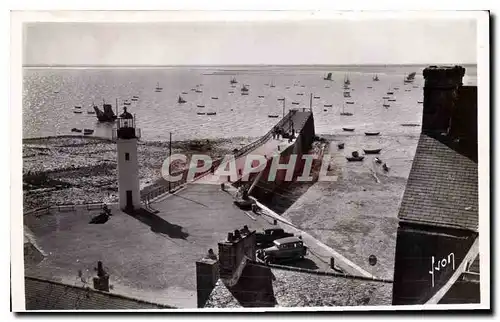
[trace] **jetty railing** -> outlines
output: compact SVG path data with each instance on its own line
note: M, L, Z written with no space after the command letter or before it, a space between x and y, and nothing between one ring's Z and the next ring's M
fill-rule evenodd
M189 168L173 173L173 176L182 175L182 179L177 181L169 182L165 180L159 180L151 186L144 188L141 192L141 199L143 203L146 203L157 198L166 193L175 191L176 190L187 183ZM234 158L236 159L241 157L254 150L256 147L261 145L268 141L273 135L275 128L282 127L293 118L297 110L293 109L288 112L285 116L262 137L238 150L234 154ZM213 162L211 168L203 172L194 174L193 182L203 177L213 171L219 166L223 159L222 157ZM155 185L158 187L150 188Z

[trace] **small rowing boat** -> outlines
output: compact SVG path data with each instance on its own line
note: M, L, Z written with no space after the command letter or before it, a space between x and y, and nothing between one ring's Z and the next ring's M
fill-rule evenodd
M83 135L89 135L94 133L94 130L90 129L84 129L83 133L85 134Z
M353 132L354 130L354 128L343 128L344 131Z
M72 127L71 132L75 132L80 133L83 131L81 129L73 128Z
M365 132L365 135L368 136L376 136L380 134L380 132Z
M325 104L324 107L331 107L334 105L330 104Z
M381 150L382 149L363 149L364 153L367 154L379 154Z
M207 112L206 115L216 115L216 112Z
M360 156L356 157L346 157L346 158L349 162L362 161L363 161L364 157L363 156Z
M268 117L271 118L277 118L280 116L278 115L273 115L269 114Z

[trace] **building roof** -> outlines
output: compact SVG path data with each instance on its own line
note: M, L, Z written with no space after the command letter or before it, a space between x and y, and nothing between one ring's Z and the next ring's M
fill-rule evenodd
M421 134L417 147L398 217L401 221L442 227L464 229L478 231L478 172L477 163L453 150L443 143L425 134Z
M163 305L147 302L115 294L98 291L94 289L75 286L60 283L31 277L25 277L25 300L26 310L114 310L161 309L174 308Z
M261 266L249 263L245 268L236 286L232 288L226 286L222 280L218 281L207 302L204 307L230 308L239 307L268 307L272 306L285 307L357 306L362 305L391 305L392 293L392 283L387 283L365 280L316 274Z

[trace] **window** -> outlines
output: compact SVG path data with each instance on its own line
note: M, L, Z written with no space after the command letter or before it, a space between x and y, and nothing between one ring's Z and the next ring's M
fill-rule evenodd
M125 160L128 161L130 160L130 156L129 153L125 153Z

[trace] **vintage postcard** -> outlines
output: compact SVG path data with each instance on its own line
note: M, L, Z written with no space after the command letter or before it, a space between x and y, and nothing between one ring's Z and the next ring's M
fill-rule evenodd
M490 308L489 179L489 13L481 11L443 12L148 12L12 12L12 165L12 211L12 311L92 310L199 311L401 310L486 309Z

